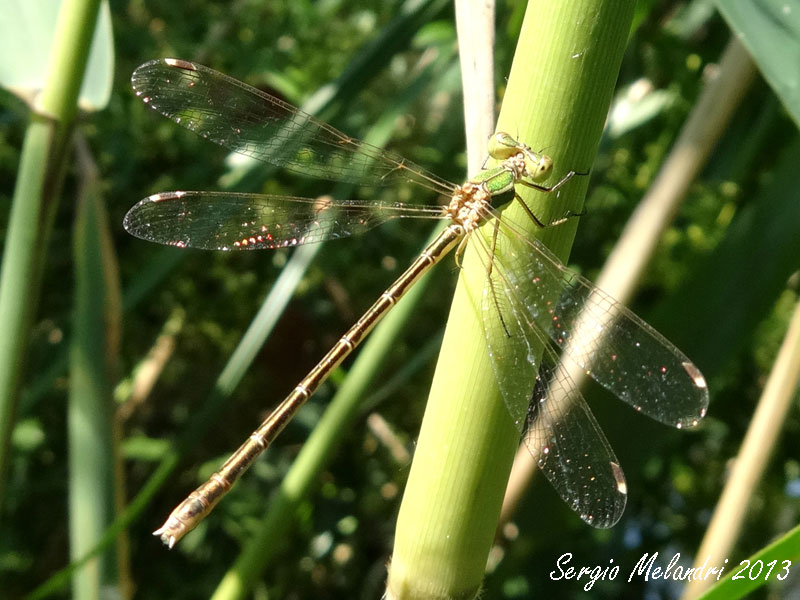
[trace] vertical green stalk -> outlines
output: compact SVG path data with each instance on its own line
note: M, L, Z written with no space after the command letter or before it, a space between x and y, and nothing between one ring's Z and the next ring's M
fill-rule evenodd
M114 517L114 451L112 437L112 379L115 375L120 333L121 295L108 222L96 180L92 178L80 196L74 231L75 289L73 332L70 348L70 390L68 408L70 551L73 559L77 559L95 547ZM90 561L73 577L72 588L74 598L99 598L116 585L114 552L109 551Z
M452 307L408 483L398 519L394 551L389 576L387 595L389 599L472 598L478 594L519 435L499 394L487 352L480 311L485 269L472 251L467 251ZM536 150L545 150L556 162L552 183L570 170L587 171L591 167L614 88L633 13L634 0L574 0L570 2L529 1L497 129L508 132ZM523 198L544 223L564 215L567 210L579 212L588 178L575 178L556 196L519 189ZM538 231L514 205L504 214L518 224L530 223L529 234L537 237L563 258L567 256L577 225L574 219L548 230Z
M39 295L42 267L62 180L69 138L77 111L77 100L100 4L100 0L65 0L61 7L48 70L47 85L37 103L25 136L0 271L0 400L0 506L4 496L4 487L9 461L11 433L15 423L17 399L24 366L30 327Z

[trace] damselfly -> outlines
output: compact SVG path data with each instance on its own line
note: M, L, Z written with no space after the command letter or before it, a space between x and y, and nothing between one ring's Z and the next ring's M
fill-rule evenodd
M178 191L153 195L136 204L125 217L124 226L131 234L147 240L175 246L222 250L280 248L349 236L398 218L446 219L450 224L382 295L210 479L186 498L155 533L170 547L196 526L275 438L305 402L419 277L451 250L473 243L488 272L481 307L488 350L501 394L528 447L559 494L588 524L610 528L623 513L627 491L624 476L611 447L571 378L570 369L579 369L636 409L665 424L680 427L695 425L706 413L708 393L704 377L691 361L655 330L582 277L571 272L542 244L527 237L497 210L516 198L515 185L552 193L577 174L571 170L549 188L543 184L553 172L552 160L502 132L490 140L489 155L501 162L460 186L450 183L398 155L350 137L281 100L203 66L177 59L150 61L135 70L131 85L146 104L184 127L228 149L291 171L321 178L365 184L410 183L450 198L447 206L426 206L357 201L316 200L273 195ZM542 223L520 199L526 214L541 228L555 223Z

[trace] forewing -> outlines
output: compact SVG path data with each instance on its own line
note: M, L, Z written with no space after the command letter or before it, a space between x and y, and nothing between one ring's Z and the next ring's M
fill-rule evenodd
M410 181L441 193L450 194L454 186L448 182L395 154L350 137L277 98L204 66L179 59L160 59L143 64L134 71L131 82L136 93L150 107L195 133L233 151L301 174L324 179L357 183L382 184L400 180Z
M123 222L125 229L130 233L145 240L180 247L220 250L275 248L287 247L345 237L365 231L393 218L410 217L437 218L442 210L432 206L413 207L400 204L387 204L353 201L335 202L326 197L315 199L254 194L238 194L226 192L169 192L154 195L144 199L131 208Z

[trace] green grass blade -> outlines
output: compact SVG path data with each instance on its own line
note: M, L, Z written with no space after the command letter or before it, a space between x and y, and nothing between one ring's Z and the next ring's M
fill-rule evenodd
M74 233L75 303L70 358L70 390L68 403L70 546L70 556L76 560L95 546L114 517L114 442L112 438L112 387L115 377L121 326L121 296L118 272L110 237L108 218L101 200L97 183L93 178L85 188L78 204ZM74 598L99 598L109 586L117 588L115 555L112 551L88 563L72 580L72 589Z
M743 561L733 564L728 563L725 567L726 577L718 584L701 596L696 600L736 600L745 596L768 583L785 582L788 576L800 557L800 526L797 526L779 539L748 558L747 562ZM761 561L764 568L759 571L757 561ZM770 570L770 563L774 561L776 565ZM752 577L755 572L759 572L758 576ZM749 569L753 569L752 575Z

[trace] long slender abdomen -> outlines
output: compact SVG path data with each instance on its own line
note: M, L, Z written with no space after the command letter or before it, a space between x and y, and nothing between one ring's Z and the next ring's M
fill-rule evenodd
M463 226L454 223L448 226L419 256L409 267L341 338L312 370L217 471L174 509L162 527L154 532L171 548L179 540L201 522L240 477L272 442L301 407L327 378L360 343L374 327L420 277L450 251L464 235Z

